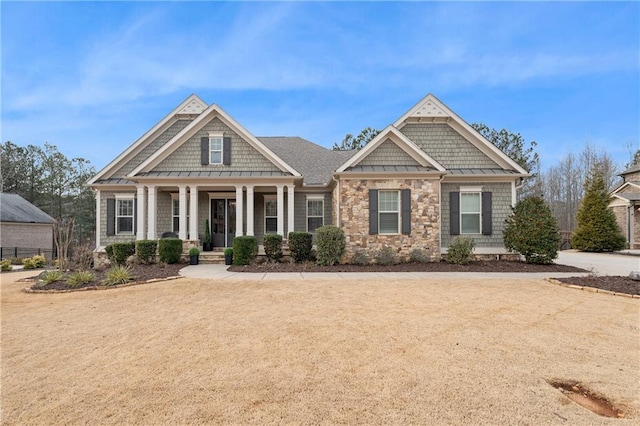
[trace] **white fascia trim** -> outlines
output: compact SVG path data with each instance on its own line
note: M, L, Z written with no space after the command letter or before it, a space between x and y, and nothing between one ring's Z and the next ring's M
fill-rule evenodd
M324 200L326 194L305 194L306 199L309 200Z
M392 125L389 125L384 129L371 141L362 149L349 159L341 166L337 169L337 173L344 172L347 168L355 166L363 160L380 145L389 138L406 153L418 162L422 167L434 167L439 171L444 172L446 169L422 150L419 147Z
M192 101L199 103L204 109L208 105L196 95L192 94L148 131L144 134L124 151L88 181L87 185L92 185L106 174L111 171L117 166L121 167L123 163L141 151L147 144L153 140L155 135L167 129L177 121L176 114Z
M448 123L452 128L462 134L470 142L497 163L506 169L512 169L527 176L531 175L519 165L490 142L468 124L464 120L432 94L429 93L394 123L394 127L400 129L406 124L406 120L410 117L427 102L431 101L444 111L451 119Z
M636 188L640 189L640 185L635 184L631 182L624 182L617 188L612 191L611 192L610 194L615 196L618 193L624 189L629 186L632 186Z
M117 199L134 199L136 195L135 191L130 193L114 193L114 198Z
M629 200L617 194L612 194L612 198L614 199L609 202L608 207L625 206L632 205L632 201Z
M162 147L130 173L129 179L141 172L149 171L167 157L197 132L209 121L217 116L225 124L262 154L282 171L290 173L295 176L302 176L298 172L277 156L243 127L222 110L218 105L213 104L170 140Z

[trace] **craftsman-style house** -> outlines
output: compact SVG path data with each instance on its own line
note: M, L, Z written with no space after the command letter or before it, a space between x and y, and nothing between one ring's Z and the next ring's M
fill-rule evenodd
M364 148L358 151L332 151L299 137L256 137L216 104L208 105L195 95L190 96L92 178L89 184L96 192L97 226L97 251L103 250L108 243L157 238L170 231L195 245L201 244L208 218L214 247L230 246L236 235L255 235L261 245L264 233L277 233L284 236L293 231L313 232L320 226L331 224L344 228L348 254L360 249L370 250L389 245L405 256L415 247L428 251L434 259L444 252L454 235L465 235L474 238L478 254L505 254L502 233L505 220L516 200L516 192L527 172L477 132L434 96L429 94L394 122L385 128Z

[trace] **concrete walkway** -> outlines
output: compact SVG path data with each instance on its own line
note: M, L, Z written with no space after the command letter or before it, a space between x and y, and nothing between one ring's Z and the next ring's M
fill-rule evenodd
M334 272L330 273L320 272L261 273L245 273L227 271L227 265L218 265L202 264L200 265L188 266L180 270L180 275L193 278L203 278L219 280L253 280L258 281L281 280L324 280L337 281L351 279L396 278L419 279L458 278L481 279L543 279L549 277L556 277L556 278L587 275L586 273L505 273L455 272Z

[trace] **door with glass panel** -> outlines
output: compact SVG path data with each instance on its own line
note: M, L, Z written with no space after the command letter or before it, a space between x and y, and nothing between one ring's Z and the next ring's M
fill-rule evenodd
M236 203L235 199L211 199L211 228L212 242L214 247L231 247L235 236L236 220Z

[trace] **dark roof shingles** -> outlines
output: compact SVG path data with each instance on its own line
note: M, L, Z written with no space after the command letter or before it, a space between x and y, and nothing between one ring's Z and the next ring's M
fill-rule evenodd
M53 223L54 219L46 213L17 194L5 193L0 193L0 221L3 222L28 223Z

